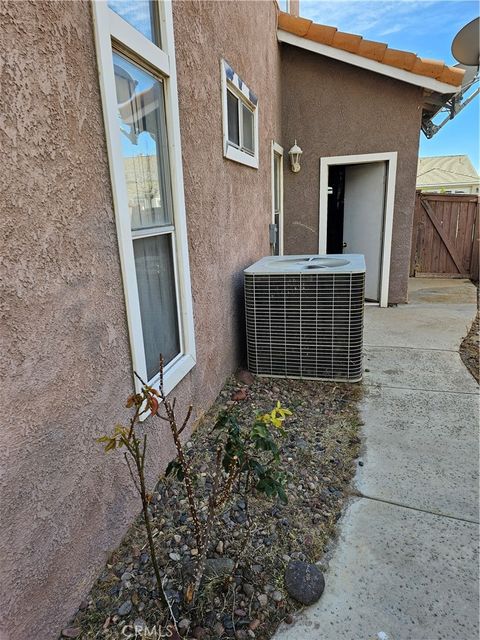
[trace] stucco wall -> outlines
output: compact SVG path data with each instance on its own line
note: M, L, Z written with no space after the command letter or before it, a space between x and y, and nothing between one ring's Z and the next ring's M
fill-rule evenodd
M288 150L296 138L303 151L301 172L296 174L286 170L284 178L285 236L285 253L317 253L318 247L319 172L320 157L398 151L398 160L392 246L389 303L406 302L420 125L422 89L287 45L282 45L282 92L283 96L282 133L284 148Z
M140 506L120 455L105 456L94 440L124 416L121 403L132 388L132 374L93 39L91 12L87 1L0 4L0 46L3 53L0 129L2 160L0 238L2 407L0 494L0 640L52 639L58 633L89 589L109 552L117 545ZM193 400L198 415L210 405L224 380L238 363L241 342L237 332L241 317L240 291L241 269L268 251L268 223L270 219L270 140L279 128L279 81L278 50L275 43L275 6L271 1L258 3L174 3L186 196L198 362L196 368L176 389L180 407ZM260 98L260 169L256 171L223 159L219 60L223 55ZM149 439L159 472L172 456L173 448L158 432Z

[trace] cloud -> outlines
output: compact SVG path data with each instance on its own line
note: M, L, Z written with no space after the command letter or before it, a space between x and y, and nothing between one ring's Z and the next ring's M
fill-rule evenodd
M422 33L428 24L431 33L440 33L448 28L451 23L451 17L452 11L458 13L455 2L448 0L333 0L301 0L301 15L314 21L335 26L345 31L362 35L366 37L377 37L404 31Z

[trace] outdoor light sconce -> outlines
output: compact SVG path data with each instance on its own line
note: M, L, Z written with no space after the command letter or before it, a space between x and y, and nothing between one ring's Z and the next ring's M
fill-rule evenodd
M296 139L294 144L289 151L289 155L291 164L291 168L292 172L297 173L299 172L301 167L300 164L300 158L303 152L301 148L297 144Z

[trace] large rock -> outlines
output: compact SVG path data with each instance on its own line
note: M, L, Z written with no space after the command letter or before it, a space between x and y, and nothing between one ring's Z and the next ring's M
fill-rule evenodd
M205 561L204 577L208 578L217 577L222 577L230 575L233 571L235 567L234 561L229 558L210 558ZM183 568L184 574L189 577L193 577L196 566L196 561L190 560L184 563Z
M322 572L313 564L297 560L289 562L285 572L285 585L289 595L299 602L305 605L310 605L317 601L321 596L325 587L325 581Z
M240 382L248 386L251 386L255 380L253 374L249 372L250 371L243 369L241 369L236 372L236 379Z

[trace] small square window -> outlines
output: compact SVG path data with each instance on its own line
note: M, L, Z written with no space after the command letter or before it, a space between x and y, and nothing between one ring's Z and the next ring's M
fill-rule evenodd
M224 157L254 168L258 168L258 102L256 96L226 62L222 60L222 81Z

